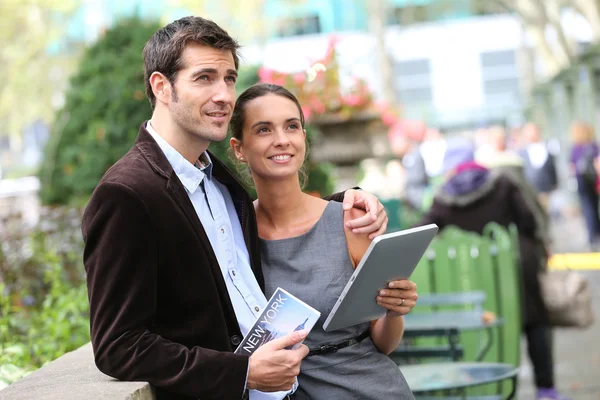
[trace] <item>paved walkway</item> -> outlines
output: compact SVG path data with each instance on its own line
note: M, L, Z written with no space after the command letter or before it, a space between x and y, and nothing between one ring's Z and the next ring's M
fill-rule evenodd
M581 271L589 280L594 300L596 322L592 327L584 331L571 329L555 329L554 334L554 350L556 385L563 394L568 396L573 400L600 400L600 270ZM586 232L582 218L574 209L565 216L554 221L553 228L554 244L553 253L572 252L582 252L586 250ZM533 382L533 372L527 354L526 341L522 340L522 366L520 374L520 386L517 399L522 400L535 399L535 388Z

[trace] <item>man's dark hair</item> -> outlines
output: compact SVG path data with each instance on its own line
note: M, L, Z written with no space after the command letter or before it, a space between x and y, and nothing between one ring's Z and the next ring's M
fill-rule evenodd
M161 72L173 86L178 72L182 67L181 56L187 43L192 41L221 50L228 50L232 52L236 70L239 65L239 57L237 51L240 45L227 32L212 21L200 17L188 16L172 22L154 33L145 45L143 50L144 62L144 75L146 94L154 110L156 102L149 79L154 72Z

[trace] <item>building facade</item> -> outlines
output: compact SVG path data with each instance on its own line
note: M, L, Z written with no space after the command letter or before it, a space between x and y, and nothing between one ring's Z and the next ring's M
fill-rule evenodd
M336 37L342 73L342 81L351 82L354 76L365 79L379 97L385 86L393 85L396 100L406 118L424 120L433 125L449 129L458 127L473 128L494 123L517 123L522 119L524 67L534 74L534 66L523 63L530 47L517 17L507 13L493 2L485 0L386 0L385 33L385 46L392 64L393 82L382 82L375 36L369 32L369 9L366 0L254 0L254 4L262 16L259 21L235 10L229 12L227 8L236 2L207 3L207 17L212 18L235 33L237 25L245 23L258 29L246 29L241 39L243 61L286 72L300 72L322 58L332 37ZM141 1L85 0L69 30L71 36L93 41L101 31L120 18L130 16L167 21L189 14L173 0ZM585 43L585 31L576 39Z

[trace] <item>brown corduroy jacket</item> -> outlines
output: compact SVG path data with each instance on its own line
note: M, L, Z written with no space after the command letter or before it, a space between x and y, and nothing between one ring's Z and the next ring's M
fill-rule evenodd
M82 232L85 243L84 259L90 303L91 337L96 364L103 373L120 380L146 381L156 387L158 399L242 399L249 361L247 356L232 353L241 339L241 334L218 262L205 231L184 188L161 149L145 128L144 122L132 149L106 172L92 195L83 217ZM265 288L261 270L257 227L252 200L231 172L213 155L213 177L228 187L240 219L252 269L260 286ZM342 194L337 194L334 199L341 200Z

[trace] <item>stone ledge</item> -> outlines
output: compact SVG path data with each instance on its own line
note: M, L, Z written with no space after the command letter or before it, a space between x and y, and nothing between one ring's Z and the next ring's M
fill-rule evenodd
M95 400L99 399L130 400L155 400L155 394L153 389L147 382L124 382L116 380L100 372L95 365L91 344L89 343L72 352L68 353L27 376L21 380L10 385L0 392L0 400L25 400L42 399L51 400L78 399Z

